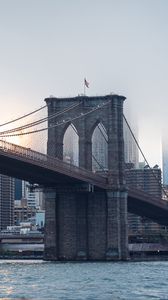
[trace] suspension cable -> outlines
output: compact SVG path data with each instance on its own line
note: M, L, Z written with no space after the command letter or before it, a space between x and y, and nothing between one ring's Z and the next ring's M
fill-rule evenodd
M98 123L98 128L104 138L107 143L108 143L108 140L106 136L105 135L106 131L104 134L102 130L102 129L99 125Z
M0 136L3 137L9 137L26 135L28 134L35 133L46 130L50 128L56 127L62 125L79 118L91 113L92 112L98 109L99 109L105 105L106 105L110 102L108 101L107 103L103 103L101 106L99 105L95 108L94 108L90 111L84 114L82 113L81 115L66 121L61 122L63 123L56 124L52 126L29 132L16 134L6 134L9 133L15 132L29 128L42 123L46 121L47 120L54 118L57 116L62 114L72 109L81 104L81 102L70 107L58 113L52 115L52 116L41 119L31 123L27 124L23 126L17 127L13 129L0 132ZM93 159L94 159L101 169L104 171L104 167L100 164L94 155L92 154ZM98 127L106 142L108 142L107 139L99 126ZM72 123L71 126L76 133L78 134L78 133L75 127L72 126Z
M14 128L0 132L0 135L2 135L14 132L20 131L25 129L30 128L34 126L38 125L54 118L74 108L80 105L83 102L80 102L78 103L74 105L74 104L67 108L66 108L59 112L55 113L50 116L43 118L33 122L26 124L25 125Z
M105 170L102 164L100 164L100 163L92 153L92 157L98 165L104 172Z
M36 130L23 133L14 134L10 134L0 135L0 137L6 137L21 136L35 133L44 131L50 129L60 126L65 124L70 123L70 122L83 117L95 111L100 109L106 105L110 103L110 101L109 101L105 103L104 103L101 105L99 105L94 108L94 107L89 111L85 113L81 113L81 114L73 118L66 120L61 121L63 122L57 123L55 125L51 125L51 126L39 129Z
M144 159L144 160L149 167L149 168L152 172L153 175L156 180L161 186L162 191L163 191L166 196L167 198L168 196L168 195L164 188L163 187L161 182L154 172L153 168L150 167L149 163L146 158L136 138L126 118L123 113L123 117L133 138L141 154Z
M46 105L45 105L41 107L40 108L33 111L29 113L15 119L4 123L2 124L0 124L0 127L7 125L22 119L31 115L45 108L46 107L48 106Z
M101 169L104 171L104 168L103 167L92 153L92 157ZM75 127L71 124L70 125L76 134L79 136L77 131Z

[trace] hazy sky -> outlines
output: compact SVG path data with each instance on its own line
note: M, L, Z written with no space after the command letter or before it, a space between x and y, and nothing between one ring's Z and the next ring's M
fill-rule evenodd
M59 96L74 96L83 92L83 80L85 76L90 83L88 95L106 94L113 92L127 96L125 107L129 107L132 114L136 116L135 120L139 127L140 143L147 157L151 164L160 163L160 130L163 124L167 129L168 100L168 0L162 0L0 0L0 95L1 107L0 118L1 122L35 109L44 104L43 99L50 95Z

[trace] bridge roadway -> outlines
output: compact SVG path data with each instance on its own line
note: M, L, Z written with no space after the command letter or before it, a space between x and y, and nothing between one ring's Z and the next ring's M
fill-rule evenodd
M37 183L49 187L55 186L56 184L67 183L88 183L97 187L105 189L107 185L107 179L90 171L72 165L56 158L34 151L29 148L22 147L17 145L0 140L0 173L28 181L32 183Z
M22 179L30 182L39 184L47 187L51 187L57 185L61 186L62 183L73 184L83 184L88 186L88 184L95 186L102 189L109 189L107 178L101 176L92 172L69 164L60 160L32 150L28 148L23 147L0 140L0 173L6 175ZM168 202L150 195L142 191L129 188L128 191L128 211L135 214L146 217L163 225L168 225Z

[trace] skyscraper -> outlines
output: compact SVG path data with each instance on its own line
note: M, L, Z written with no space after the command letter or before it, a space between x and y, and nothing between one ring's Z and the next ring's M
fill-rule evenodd
M147 166L142 169L134 169L126 170L126 181L129 187L137 189L142 190L154 196L154 197L158 197L160 198L162 197L161 176L161 170L157 165L153 168L150 168ZM146 218L143 218L139 216L137 216L133 214L128 214L128 225L129 233L147 233L153 231L160 233L159 232L162 228L163 226L157 224Z
M20 200L25 197L25 192L26 182L20 179L15 178L15 200Z

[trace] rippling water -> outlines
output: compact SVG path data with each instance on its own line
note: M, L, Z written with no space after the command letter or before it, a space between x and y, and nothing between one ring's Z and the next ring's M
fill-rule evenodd
M0 299L34 299L83 300L92 300L96 299L101 300L111 300L126 299L130 300L135 299L144 300L151 299L158 300L168 299L168 262L151 262L117 263L51 263L40 261L12 261L0 260Z

